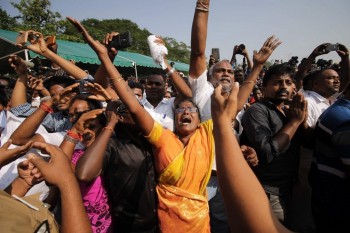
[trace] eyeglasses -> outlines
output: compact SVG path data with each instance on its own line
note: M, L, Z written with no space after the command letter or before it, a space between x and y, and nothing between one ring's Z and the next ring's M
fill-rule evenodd
M233 75L234 74L234 70L232 69L218 68L216 68L215 71L217 73L224 73L226 71L228 73Z
M175 112L178 113L182 113L186 111L187 110L191 113L199 112L198 111L197 107L180 107L176 109Z

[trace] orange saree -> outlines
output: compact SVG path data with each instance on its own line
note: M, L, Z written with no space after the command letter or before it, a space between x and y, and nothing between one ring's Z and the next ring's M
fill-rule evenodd
M156 167L159 177L157 186L158 202L158 213L160 228L162 232L210 232L208 202L206 196L206 186L210 177L212 163L214 156L214 141L212 131L212 121L210 120L200 124L200 125L185 147L175 134L168 130L164 129L156 122L151 133L147 138L154 146L154 151Z

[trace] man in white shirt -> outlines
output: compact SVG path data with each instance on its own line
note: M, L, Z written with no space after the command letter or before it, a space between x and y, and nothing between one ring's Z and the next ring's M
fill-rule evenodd
M316 71L312 78L311 83L311 89L305 97L308 102L308 116L307 123L311 128L315 128L318 119L321 114L332 104L336 101L336 98L339 94L340 83L340 79L338 74L335 70L331 69L325 69Z
M163 127L173 131L174 129L174 108L175 110L174 101L175 98L168 99L164 99L165 87L165 82L163 77L159 74L151 74L147 79L145 89L146 94L146 98L143 98L141 102L145 109L150 113L154 120L161 124Z
M191 51L189 75L189 83L191 87L193 95L193 99L199 109L201 117L201 121L211 119L211 96L218 82L223 86L222 90L222 94L228 96L234 83L234 70L228 60L223 60L211 66L208 78L207 75L207 66L205 53L207 32L209 5L209 0L198 1L192 25L191 44ZM257 78L265 63L274 50L281 42L273 36L268 38L259 52L254 52L253 60L254 64L251 72L249 76L242 84L239 90L237 112L241 111L256 83ZM214 164L211 178L207 186L210 212L211 232L229 232L229 227L226 220L225 209L221 195L218 188L218 181L215 175L216 168ZM237 116L232 116L233 119Z

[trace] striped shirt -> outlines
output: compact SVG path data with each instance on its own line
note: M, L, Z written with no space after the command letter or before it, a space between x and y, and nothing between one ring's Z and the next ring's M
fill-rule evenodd
M345 166L350 166L350 101L345 99L339 99L321 115L316 126L316 141L313 162L310 172L310 182L313 193L313 198L317 199L318 203L322 203L321 208L331 214L337 216L344 216L346 213L349 217L350 203L350 178L346 171Z

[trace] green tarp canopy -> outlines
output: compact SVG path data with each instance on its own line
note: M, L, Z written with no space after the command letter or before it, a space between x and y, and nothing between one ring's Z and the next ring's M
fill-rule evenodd
M72 60L83 63L88 64L95 64L99 65L100 62L96 54L90 47L88 44L73 42L62 40L57 40L56 42L58 45L58 55L68 60ZM132 67L136 71L138 66L144 67L155 68L161 68L157 65L156 65L151 57L136 53L121 51L119 51L117 56L114 61L114 65L118 67ZM0 29L0 59L8 55L21 50L15 46L15 43L18 32L9 31ZM189 68L189 65L183 63L175 62L174 66L176 70L188 72ZM26 56L26 60L34 58L39 55L30 51Z

